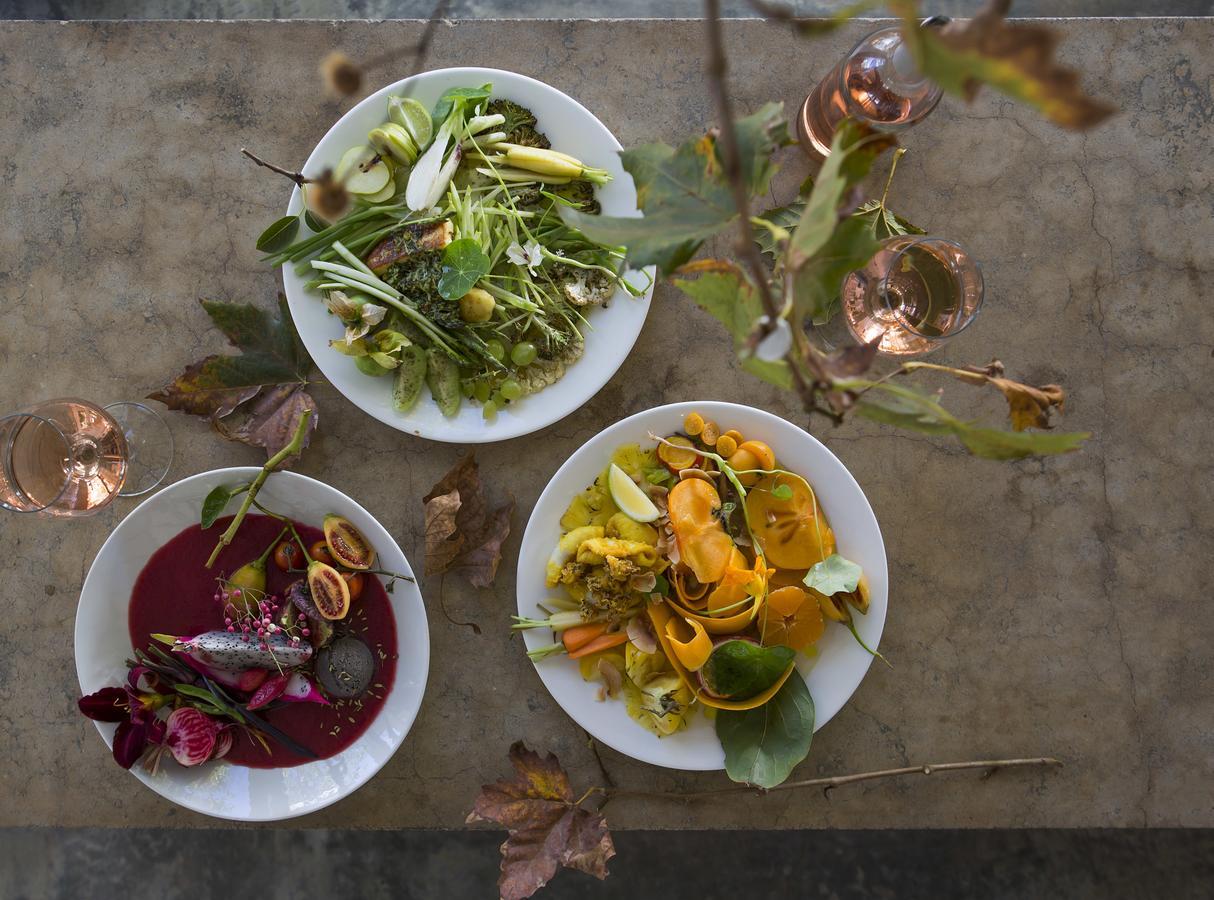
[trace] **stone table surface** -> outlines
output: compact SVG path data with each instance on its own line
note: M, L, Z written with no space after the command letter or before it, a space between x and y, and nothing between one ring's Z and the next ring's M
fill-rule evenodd
M800 777L922 762L1054 754L1065 769L872 783L823 795L799 792L682 804L621 798L609 810L615 827L1214 826L1214 620L1203 597L1214 534L1210 381L1214 340L1207 280L1213 277L1214 20L1063 21L1065 55L1122 114L1089 135L1065 133L990 93L970 107L951 99L909 136L893 194L897 210L933 231L960 238L985 268L988 304L972 328L937 357L946 362L1006 361L1010 373L1036 383L1062 382L1070 393L1064 426L1094 433L1085 451L1062 458L1004 464L973 459L953 446L860 422L809 425L849 467L870 498L888 544L892 589L882 648L894 667L874 666L850 703L817 737ZM240 160L239 147L296 165L345 107L317 91L316 60L337 47L359 58L410 44L420 26L402 23L0 24L0 410L73 393L104 402L143 397L186 363L224 346L196 302L200 296L271 302L277 277L260 264L252 241L286 204L286 183ZM514 559L527 516L543 485L569 453L612 420L664 402L700 398L749 402L805 424L793 400L736 369L723 331L669 287L660 287L635 353L589 405L539 434L477 450L493 494L514 494L519 508L495 589L479 591L448 578L444 599L453 618L479 622L481 635L450 623L439 609L437 579L425 581L434 661L421 714L403 747L369 786L298 825L459 827L480 784L505 772L507 747L518 738L558 754L579 786L601 778L581 733L552 701L506 626L513 607ZM78 589L101 542L135 504L121 499L95 518L70 522L0 515L5 610L0 623L0 825L217 825L167 803L115 767L93 727L77 714L72 632ZM441 27L430 64L511 67L558 86L591 108L625 144L682 138L712 123L698 23L476 22ZM321 431L299 467L362 501L421 564L422 495L464 450L396 433L320 387ZM866 27L861 22L812 46L760 22L727 22L735 99L744 110L775 98L792 107ZM172 480L217 466L259 463L256 450L221 441L199 420L169 415L178 446ZM686 774L645 766L604 749L604 762L619 783L645 790L724 786L724 774ZM789 200L807 166L791 149L772 199ZM1001 409L949 384L949 402L996 419Z

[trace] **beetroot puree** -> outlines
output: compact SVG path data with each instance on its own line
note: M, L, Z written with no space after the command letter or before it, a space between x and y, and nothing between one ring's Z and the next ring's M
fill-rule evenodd
M188 636L224 627L222 607L215 601L216 577L230 574L242 565L257 558L282 529L282 523L267 516L248 515L232 543L222 551L213 569L205 569L205 562L232 517L221 519L204 532L198 524L187 528L154 553L134 584L129 611L129 628L133 646L142 649L152 643L152 632ZM378 667L370 690L357 700L326 706L313 703L295 703L259 713L265 720L322 758L333 756L351 745L377 716L394 681L397 649L396 626L389 599L377 575L364 577L365 585L359 600L352 600L348 618L338 624L340 634L345 629L364 640L376 655ZM234 745L225 759L234 764L260 768L288 767L309 762L268 738L271 754L238 729ZM267 568L267 593L281 595L286 587L303 573L282 573L271 559ZM300 537L309 544L324 537L321 530L296 523Z

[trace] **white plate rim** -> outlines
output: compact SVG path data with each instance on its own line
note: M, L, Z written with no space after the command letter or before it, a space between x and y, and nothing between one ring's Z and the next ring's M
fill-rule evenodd
M619 288L610 303L614 307L626 305L634 314L625 318L628 330L612 329L609 343L591 348L591 336L597 320L602 320L609 310L599 309L590 314L585 353L558 382L512 408L500 411L494 423L487 425L480 420L480 407L465 403L456 419L440 419L432 424L414 419L417 408L402 416L389 406L370 406L358 397L370 395L368 375L350 379L352 361L304 337L301 321L306 322L307 304L321 302L303 289L304 280L293 272L293 263L281 268L284 292L301 338L324 377L352 404L379 421L402 432L435 441L461 444L498 442L526 435L555 424L589 402L614 376L630 354L644 326L656 282L652 267L647 270L650 282L644 296L633 298ZM617 152L624 148L610 130L589 109L563 91L536 78L503 69L480 67L449 67L420 73L379 88L342 115L328 130L310 154L302 170L312 172L322 167L327 148L356 116L404 89L416 90L428 81L456 78L478 83L505 80L568 104L587 119L576 127L599 131L596 136L611 152L605 157L583 154L582 159L612 171L614 179L607 189L626 190L631 199L631 209L625 208L624 197L612 205L604 196L604 211L614 215L640 215L632 179L623 169ZM292 190L286 214L297 215L303 208L301 189L297 186ZM564 394L554 389L565 382L577 386L568 400L552 402ZM561 127L558 123L542 123L549 134ZM331 338L339 337L341 328L334 324ZM429 402L427 391L419 403ZM391 392L386 385L378 393Z
M865 557L864 569L871 586L870 614L857 617L857 629L871 648L878 649L888 609L888 564L879 524L863 490L845 465L816 437L779 416L755 407L723 401L683 401L646 409L611 424L581 445L554 473L535 504L520 545L516 592L519 616L542 615L532 599L524 600L536 577L543 583L542 564L552 550L547 541L570 497L561 484L587 454L598 454L601 469L616 445L634 440L644 441L647 430L636 427L643 422L667 416L680 422L692 410L720 422L729 421L729 415L744 413L769 425L773 434L755 435L775 447L784 440L795 440L818 458L815 464L823 466L853 495L849 501L868 533L863 554L855 554L856 533L835 535L841 547L848 546L851 558ZM714 753L700 747L701 761L677 761L671 753L659 750L692 729L660 740L623 714L631 730L605 731L591 711L604 705L594 702L595 685L587 683L581 703L570 708L553 688L560 675L555 666L572 666L571 660L554 659L537 662L533 666L548 692L569 717L596 740L622 754L649 764L688 771L716 771L724 769L724 753L717 742ZM848 685L841 693L841 699L825 708L815 696L815 733L827 724L852 697L874 661L848 634ZM525 649L536 649L548 642L550 632L538 630L523 631ZM840 517L829 509L821 487L823 473L807 474L834 526ZM808 682L819 661L798 657L798 668ZM536 573L528 571L527 562L539 563ZM581 677L574 668L571 675L581 682ZM622 701L607 700L622 708ZM776 452L785 461L788 453Z
M375 766L330 797L323 798L311 805L282 815L258 816L229 815L169 794L161 782L154 780L137 763L128 771L146 786L171 803L212 818L242 822L268 822L289 820L321 810L356 792L375 776L397 752L416 722L428 681L430 658L429 631L425 607L417 581L400 583L390 596L400 644L403 612L394 602L398 594L418 607L424 627L421 631L420 675L415 694L402 710L400 738ZM87 652L88 636L83 633L83 620L79 611L89 595L89 585L97 566L111 544L122 539L141 508L170 496L175 489L200 481L251 478L261 471L260 467L238 466L205 471L182 479L157 491L131 510L107 537L91 563L81 589L74 625L74 657L81 694L87 695L112 682L95 685L85 684L82 655ZM379 527L388 543L376 545L381 558L385 547L395 550L404 563L401 573L416 577L407 558L389 531L360 504L338 489L315 478L292 471L273 472L274 479L298 480L331 492L362 513ZM370 736L369 729L344 751L331 757L291 768L302 769L318 764L333 763ZM115 724L92 721L106 746L111 749ZM398 689L400 660L390 697ZM221 760L206 765L232 766ZM149 556L160 548L161 544L149 551Z

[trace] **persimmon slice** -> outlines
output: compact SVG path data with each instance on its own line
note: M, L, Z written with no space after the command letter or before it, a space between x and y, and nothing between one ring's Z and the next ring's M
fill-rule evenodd
M748 524L770 565L780 569L807 569L834 552L834 538L820 506L816 502L808 484L801 478L781 473L776 473L764 477L748 490L745 503Z
M691 569L698 581L704 584L712 584L721 580L736 548L732 540L724 530L718 514L722 502L715 487L707 481L696 478L679 481L668 493L667 500L669 518L677 543L682 563Z

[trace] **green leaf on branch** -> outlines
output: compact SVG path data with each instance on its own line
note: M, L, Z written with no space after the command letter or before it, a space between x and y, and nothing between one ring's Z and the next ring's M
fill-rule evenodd
M209 419L224 437L264 448L270 457L288 443L304 410L316 410L312 397L305 391L313 363L298 336L284 298L280 297L278 313L275 317L255 305L203 300L202 305L214 323L241 353L229 355L211 355L192 364L148 398L164 403L168 408ZM314 430L317 416L312 415L309 427Z
M745 711L718 710L715 719L716 733L725 752L726 772L732 780L769 789L785 781L794 769L808 754L813 737L815 713L813 700L803 678L795 671L768 702L759 707Z
M442 274L438 283L438 293L447 300L458 301L487 274L491 266L490 261L476 240L469 238L464 238L448 244L444 251L442 263Z
M848 390L865 389L855 402L856 413L874 421L936 436L953 435L974 455L987 459L1008 460L1037 456L1052 455L1078 450L1091 434L1086 432L1052 432L1008 431L980 426L957 418L945 410L934 398L907 387L884 382L852 381L836 383L836 387Z
M897 144L896 138L887 134L873 132L854 120L846 119L840 123L832 141L831 152L814 183L800 220L789 241L787 265L791 269L798 269L826 245L842 217L847 216L858 204L853 190L868 174L876 157Z
M263 252L272 253L280 251L289 245L299 229L300 221L298 215L288 215L277 220L262 232L256 242L256 249Z
M204 530L210 528L221 515L235 493L235 489L225 485L218 485L209 492L203 502L201 509L201 526Z
M739 353L742 368L754 376L784 389L792 389L792 376L789 364L785 360L766 361L742 353L746 340L763 312L761 302L753 285L737 266L728 261L709 259L689 264L678 270L679 274L695 276L691 278L676 278L671 281L675 287L692 298L701 308L717 319L734 338L734 350Z
M983 83L1034 108L1061 127L1079 130L1091 129L1117 110L1114 106L1085 94L1081 87L1079 73L1058 63L1054 58L1059 38L1058 31L1047 26L1023 21L1008 21L1005 17L1011 0L992 0L971 19L954 21L941 28L919 26L917 4L909 0L896 0L889 5L903 18L903 33L923 72L945 91L973 101Z
M673 148L663 144L646 145L620 153L623 166L633 177L643 218L627 218L588 214L565 207L559 211L565 222L599 243L627 247L627 265L637 268L655 264L667 276L691 257L703 242L736 222L737 213L714 136L704 135ZM776 166L770 161L773 150L789 141L781 104L768 103L757 112L737 122L736 129L742 170L752 194L766 193Z

